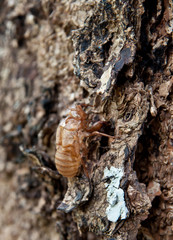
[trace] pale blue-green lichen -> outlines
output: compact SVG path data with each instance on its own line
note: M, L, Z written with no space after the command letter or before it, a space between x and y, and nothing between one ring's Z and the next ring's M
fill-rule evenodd
M107 167L106 167L104 171L104 179L109 179L110 181L109 183L105 183L105 185L107 192L107 200L109 204L109 205L106 210L106 214L109 221L113 222L117 222L117 220L124 219L128 216L128 211L124 198L124 193L123 189L119 188L121 177L122 179L123 173L123 169L121 168L116 168L112 166L109 170Z

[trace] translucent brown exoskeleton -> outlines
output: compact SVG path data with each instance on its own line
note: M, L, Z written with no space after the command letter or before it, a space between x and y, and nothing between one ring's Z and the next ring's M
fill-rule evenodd
M93 126L90 126L91 121L88 118L88 114L85 113L81 105L76 105L75 107L71 108L69 113L67 117L61 121L57 129L56 136L56 148L55 161L56 167L60 174L66 177L73 177L77 175L80 167L82 163L85 174L89 178L87 169L85 168L85 164L83 160L87 155L88 153L87 145L84 141L85 138L95 135L97 135L114 138L114 137L97 131L102 127L105 122L101 121L96 122Z

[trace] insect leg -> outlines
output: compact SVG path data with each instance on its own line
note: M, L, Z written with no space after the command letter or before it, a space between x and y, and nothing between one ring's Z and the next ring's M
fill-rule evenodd
M104 136L109 138L113 138L114 140L115 137L107 134L96 131L93 132L89 135L92 136L97 135Z
M110 135L103 133L97 131L104 125L102 124L108 123L104 121L100 121L96 123L92 126L87 129L86 130L86 131L91 133L90 136L97 135L103 136L111 138L113 138L115 137Z
M92 126L86 129L87 132L93 132L99 130L103 125L103 124L107 123L104 121L100 121L96 123Z
M82 103L80 105L83 107L94 107L94 105Z

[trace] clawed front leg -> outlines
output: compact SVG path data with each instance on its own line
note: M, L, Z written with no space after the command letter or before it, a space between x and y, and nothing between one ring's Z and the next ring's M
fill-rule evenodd
M98 135L103 136L110 138L114 138L116 137L103 133L97 131L104 125L102 124L108 123L104 121L100 121L96 123L92 126L85 130L90 133L91 133L90 136Z
M98 135L110 138L113 138L114 140L115 137L107 134L96 131L93 132L89 135L91 136Z
M86 130L87 132L91 132L91 133L95 131L98 131L103 125L104 124L108 122L105 121L98 121L100 122L96 122L93 126L87 128Z

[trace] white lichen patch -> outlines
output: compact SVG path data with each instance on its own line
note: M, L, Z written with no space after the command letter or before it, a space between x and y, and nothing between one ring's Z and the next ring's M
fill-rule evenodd
M112 166L109 170L107 167L106 167L104 171L104 179L107 179L111 181L104 184L107 190L107 198L109 205L106 210L107 217L109 221L114 222L115 222L119 219L126 219L126 218L128 215L128 211L124 198L124 193L123 189L119 188L121 177L122 179L123 173L123 169L121 168L116 168Z

